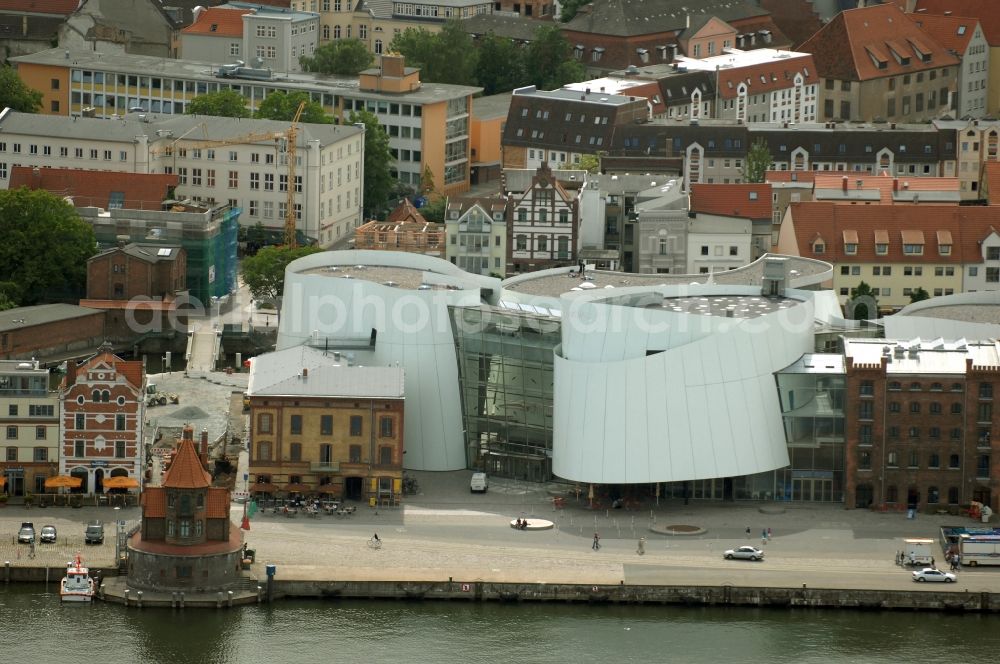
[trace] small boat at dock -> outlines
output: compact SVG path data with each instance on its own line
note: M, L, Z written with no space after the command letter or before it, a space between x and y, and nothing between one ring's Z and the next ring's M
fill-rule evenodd
M80 554L76 553L73 561L68 562L66 574L60 585L60 599L64 602L91 602L95 594L95 581L89 574L88 568L83 564Z

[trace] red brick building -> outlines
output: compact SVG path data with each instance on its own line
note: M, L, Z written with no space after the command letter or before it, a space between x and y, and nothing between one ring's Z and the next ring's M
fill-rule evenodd
M874 507L880 509L935 508L949 509L977 501L991 506L995 511L1000 505L1000 451L993 432L1000 427L1000 419L993 405L994 395L1000 396L1000 347L995 343L935 342L902 342L879 339L849 339L845 342L846 395L845 402L845 502L848 507Z
M106 477L129 477L141 482L144 458L143 439L145 372L141 361L125 361L105 349L76 366L71 362L61 390L62 408L62 452L60 460L60 473L80 477L83 481L79 491L86 494L103 493L103 482Z
M94 300L127 300L137 297L170 298L186 290L186 252L182 247L174 246L131 243L103 251L88 260L87 271L87 298Z
M0 324L0 359L64 359L68 357L81 357L92 352L103 342L105 333L105 311L67 304L46 304L6 310Z
M69 198L75 207L95 207L107 209L120 208L133 209L160 210L164 200L173 198L173 191L178 183L178 174L153 174L110 172L78 169L52 168L41 168L25 166L14 166L11 170L9 189L24 187L34 190L41 189L62 197Z

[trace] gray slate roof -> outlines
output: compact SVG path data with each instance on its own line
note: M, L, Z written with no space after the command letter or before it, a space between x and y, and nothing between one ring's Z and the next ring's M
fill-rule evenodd
M603 35L622 36L633 36L685 29L689 14L711 14L725 21L769 15L766 11L745 0L594 0L589 11L583 10L563 27L567 30Z
M144 243L131 243L120 248L116 246L103 251L90 259L91 260L120 251L124 253L149 263L165 262L171 262L176 260L179 254L180 247L175 245L160 245ZM162 254L161 249L165 251Z
M346 366L346 360L335 361L333 354L306 346L299 346L261 355L252 360L248 392L250 396L294 396L404 399L404 372L400 367ZM306 378L302 376L303 368L308 370Z
M472 116L480 120L507 116L510 108L512 94L510 92L474 98L472 104Z
M65 320L103 313L103 311L69 304L45 304L33 306L15 308L0 312L0 332L8 331Z

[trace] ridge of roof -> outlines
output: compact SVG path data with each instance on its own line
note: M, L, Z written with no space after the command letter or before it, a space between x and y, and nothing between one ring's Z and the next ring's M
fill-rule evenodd
M211 477L208 472L204 470L193 440L182 438L179 442L173 459L167 472L163 479L162 486L168 488L206 488L211 486Z

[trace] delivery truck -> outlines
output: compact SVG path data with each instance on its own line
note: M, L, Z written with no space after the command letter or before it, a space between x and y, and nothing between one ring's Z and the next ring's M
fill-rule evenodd
M1000 565L1000 535L976 535L962 534L959 539L959 550L962 565L974 566L983 565Z

